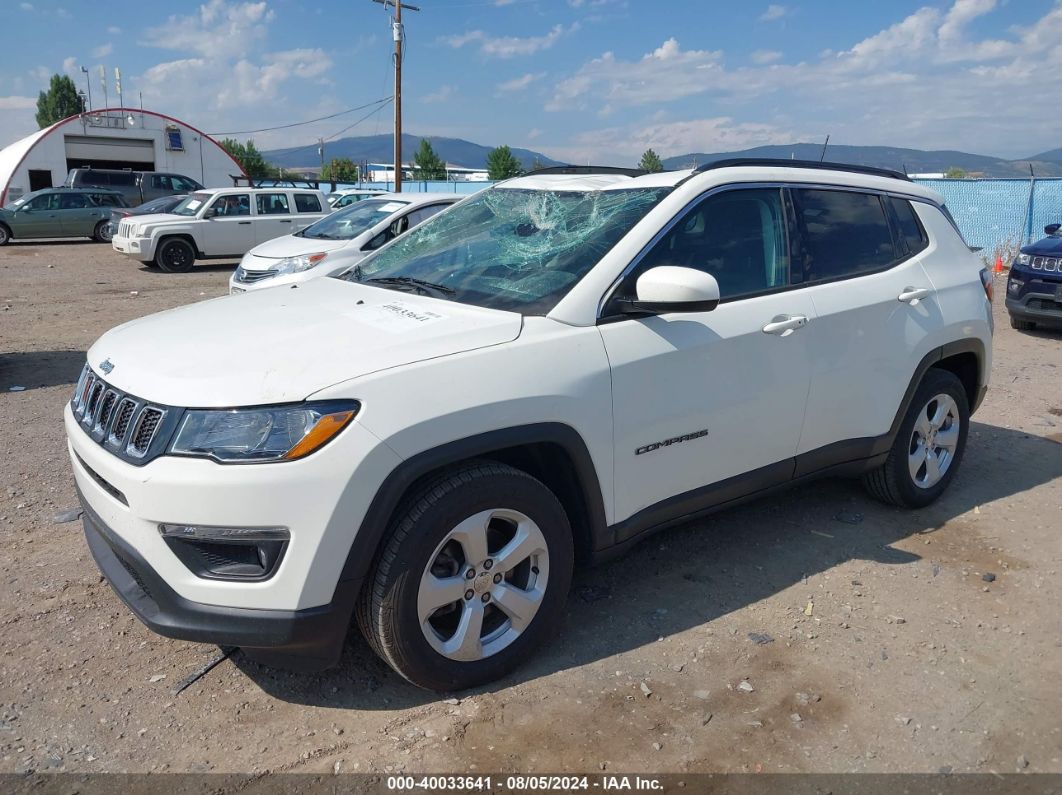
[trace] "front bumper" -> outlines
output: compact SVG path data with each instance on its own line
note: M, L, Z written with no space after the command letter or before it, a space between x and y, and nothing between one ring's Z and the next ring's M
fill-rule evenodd
M1009 294L1005 302L1005 306L1010 315L1020 319L1057 327L1062 327L1062 281L1056 285L1044 283L1038 284L1029 289L1019 298L1012 298ZM1050 291L1051 286L1056 289Z
M124 237L114 234L111 240L112 248L116 251L141 261L151 261L154 256L154 249L150 238ZM112 224L117 232L118 225Z
M137 551L107 526L78 489L83 512L82 522L88 546L100 570L119 597L148 628L165 637L241 648L253 658L266 662L292 665L305 670L323 669L338 663L361 582L351 580L340 582L330 604L302 610L265 610L208 605L187 600L176 593L140 555Z

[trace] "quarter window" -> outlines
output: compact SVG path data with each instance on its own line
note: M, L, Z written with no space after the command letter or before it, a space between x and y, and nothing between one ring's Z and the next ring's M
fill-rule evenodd
M282 193L270 193L266 194L256 194L258 215L264 215L289 214L289 208L287 195Z
M301 213L306 212L321 212L322 210L320 201L316 195L312 194L308 194L296 193L294 197L297 211Z
M708 197L681 219L649 252L624 285L623 294L633 296L637 277L652 267L668 265L693 268L711 274L719 283L721 299L726 299L760 293L789 285L789 262L785 215L781 191L777 189L745 189L728 191Z
M905 256L917 254L928 246L928 240L912 206L910 201L894 197L889 197L888 201L891 206L896 219L899 236L899 245Z
M843 191L798 188L791 190L798 220L804 235L803 282L830 280L883 269L896 261L897 255L882 202L877 194Z

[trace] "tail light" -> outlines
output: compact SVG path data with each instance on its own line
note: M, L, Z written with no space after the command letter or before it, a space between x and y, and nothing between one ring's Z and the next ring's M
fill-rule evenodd
M993 301L994 289L993 273L987 268L983 268L980 272L980 279L987 298L990 302Z

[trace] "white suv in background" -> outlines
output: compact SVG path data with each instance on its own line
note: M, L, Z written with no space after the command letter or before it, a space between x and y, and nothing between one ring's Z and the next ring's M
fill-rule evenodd
M983 399L991 363L991 278L960 237L939 195L890 171L798 161L722 161L691 171L639 175L619 170L549 169L488 188L421 225L335 278L198 303L124 324L97 340L64 417L88 545L116 592L147 626L169 637L239 646L255 660L307 667L336 663L353 615L378 654L412 683L439 690L460 689L502 677L557 633L575 563L602 559L659 528L773 489L826 475L861 477L878 499L917 510L936 499L959 471L972 413Z
M166 272L186 272L192 269L196 260L240 257L253 247L268 240L297 231L325 216L329 211L324 195L317 190L274 188L238 188L208 189L195 192L166 214L134 216L121 221L111 242L115 250L141 262L153 264Z
M241 293L256 289L304 281L351 266L387 243L463 198L453 194L431 193L391 193L369 198L338 210L300 231L264 243L248 251L231 277L229 283L230 294Z

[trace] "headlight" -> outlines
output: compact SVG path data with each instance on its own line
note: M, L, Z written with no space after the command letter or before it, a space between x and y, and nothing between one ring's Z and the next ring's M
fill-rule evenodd
M282 259L277 264L276 268L279 274L298 273L314 267L323 261L329 255L325 252L315 253Z
M1031 255L1023 253L1019 253L1017 257L1016 262L1018 265L1027 266L1031 265Z
M320 403L270 407L223 410L190 410L185 413L176 436L168 452L177 455L208 457L224 463L254 463L299 459L314 452L336 436L356 415L361 405L354 401L330 401Z

